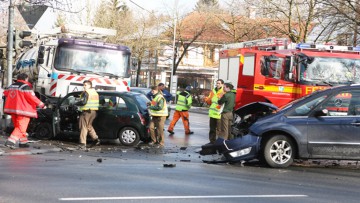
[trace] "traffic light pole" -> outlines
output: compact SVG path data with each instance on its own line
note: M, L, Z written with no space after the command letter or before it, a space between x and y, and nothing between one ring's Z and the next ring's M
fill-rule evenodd
M8 31L8 35L7 54L7 87L11 85L12 83L13 62L13 49L14 29L14 9L13 0L10 0L9 3L10 3L9 8L9 12ZM3 123L5 129L10 126L11 121L11 117L8 115L4 116L6 117L2 117L5 119ZM0 108L3 109L3 107Z

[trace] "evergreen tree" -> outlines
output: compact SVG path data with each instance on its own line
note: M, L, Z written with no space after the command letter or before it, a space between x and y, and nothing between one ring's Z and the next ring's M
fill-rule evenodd
M218 0L198 0L197 5L196 3L195 10L198 11L207 11L217 9L219 9L219 5Z

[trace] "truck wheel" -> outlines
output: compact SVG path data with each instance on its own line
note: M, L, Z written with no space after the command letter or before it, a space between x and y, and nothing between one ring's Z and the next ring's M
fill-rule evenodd
M138 144L140 140L140 138L139 134L137 130L131 127L124 127L124 128L120 130L119 135L119 139L122 144L126 146L133 146Z
M34 136L38 139L46 140L50 139L54 137L53 134L52 125L49 123L43 123L37 126L36 127L34 131Z
M295 152L295 145L294 145L292 140L287 137L283 135L275 135L268 140L266 141L264 149L263 154L265 162L271 167L276 168L283 168L287 167L293 163L294 156Z

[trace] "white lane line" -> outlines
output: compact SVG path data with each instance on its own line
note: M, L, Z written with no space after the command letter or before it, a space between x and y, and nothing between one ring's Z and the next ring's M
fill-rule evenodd
M59 198L60 201L79 201L100 200L137 200L156 199L206 199L227 198L278 198L299 197L308 197L308 195L304 195L298 194L300 195L293 194L289 194L291 195L227 195L207 196L154 196L134 197L89 197L69 198Z

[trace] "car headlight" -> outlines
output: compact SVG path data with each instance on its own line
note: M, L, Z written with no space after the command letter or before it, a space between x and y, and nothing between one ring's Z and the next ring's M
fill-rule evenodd
M230 156L234 157L238 157L246 155L250 153L252 147L248 147L248 148L243 149L229 153Z

